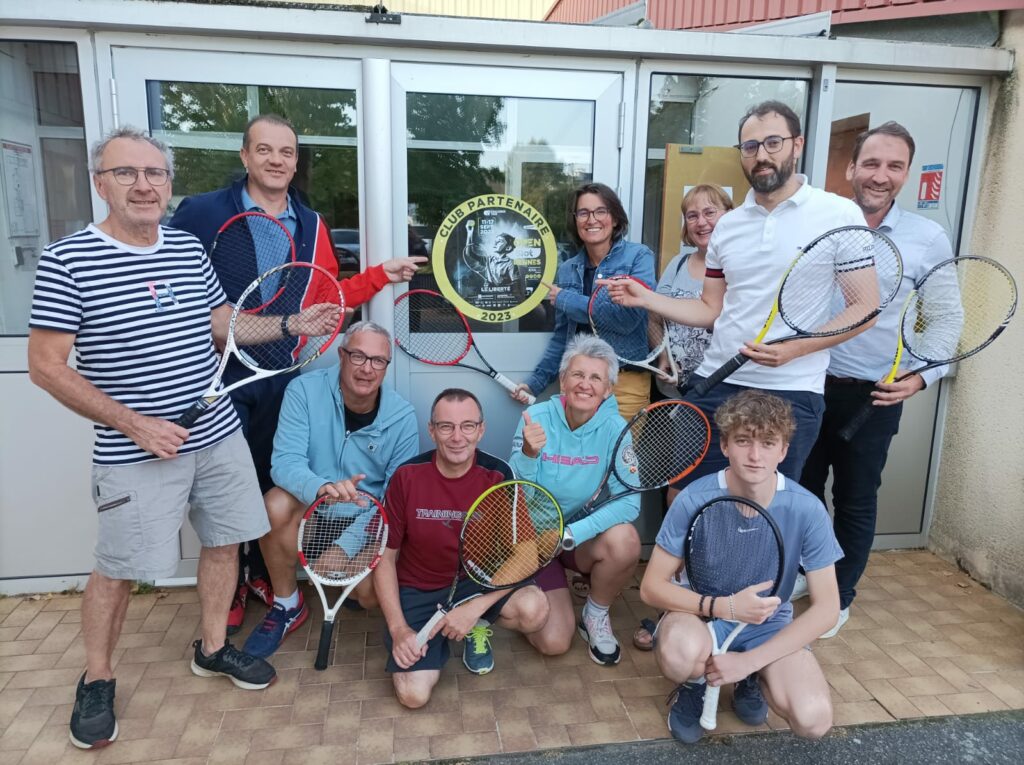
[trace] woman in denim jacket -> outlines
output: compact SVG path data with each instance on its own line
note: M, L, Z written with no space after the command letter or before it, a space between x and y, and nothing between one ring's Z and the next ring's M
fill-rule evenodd
M568 340L579 332L592 333L587 306L596 280L628 274L650 286L655 284L654 253L644 245L623 240L628 228L628 219L620 200L611 188L601 183L587 183L577 188L570 197L568 208L568 231L578 250L575 255L560 265L548 297L556 309L554 331L543 356L533 373L519 386L513 397L525 404L527 394L539 394L555 379ZM648 354L647 311L610 304L596 319L598 326L607 325L615 328L614 350L620 359L643 358ZM650 402L650 373L625 365L614 390L621 416L627 420Z

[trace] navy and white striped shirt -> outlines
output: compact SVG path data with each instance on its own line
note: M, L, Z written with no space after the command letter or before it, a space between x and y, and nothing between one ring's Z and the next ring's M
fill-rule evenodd
M131 247L90 226L47 246L38 265L29 326L75 334L77 371L102 392L142 415L174 420L205 392L216 372L218 361L211 335L211 311L227 301L200 241L186 232L161 226L155 246ZM198 419L179 453L190 453L212 446L241 427L228 397L223 397ZM93 460L96 465L122 465L158 459L112 427L97 424Z

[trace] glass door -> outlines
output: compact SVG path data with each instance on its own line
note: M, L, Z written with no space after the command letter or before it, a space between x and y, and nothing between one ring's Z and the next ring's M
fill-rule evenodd
M623 73L395 63L392 67L392 111L395 199L405 200L405 209L396 210L395 242L409 240L410 254L433 254L434 242L451 235L448 214L482 195L492 195L499 205L509 198L523 202L547 222L559 263L575 253L567 234L566 206L570 192L581 183L593 180L619 187ZM430 367L403 357L397 363L398 388L426 419L432 399L446 386L466 387L482 399L488 426L482 448L506 459L521 407L483 376L457 368ZM543 300L529 310L504 321L470 321L482 354L501 372L515 381L523 380L542 356L553 326L553 308ZM503 224L500 216L492 228L483 216L475 235L501 245ZM438 289L439 274L429 270L416 277L412 287ZM462 294L460 275L447 272L440 277ZM429 446L425 429L420 429L424 448Z

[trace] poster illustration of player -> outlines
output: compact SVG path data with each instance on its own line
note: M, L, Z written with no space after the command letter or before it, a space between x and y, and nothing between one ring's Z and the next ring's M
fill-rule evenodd
M485 322L499 323L519 318L540 304L547 292L540 282L551 282L557 267L557 246L549 225L540 213L522 199L500 194L486 194L467 200L448 213L437 232L432 253L432 265L440 291L468 317Z

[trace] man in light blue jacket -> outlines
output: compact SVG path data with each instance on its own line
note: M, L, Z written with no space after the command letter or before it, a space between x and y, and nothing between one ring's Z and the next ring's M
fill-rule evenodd
M391 356L392 340L386 329L367 320L352 325L343 337L339 351L339 366L317 370L294 379L286 389L274 442L271 475L276 486L264 495L272 530L259 541L274 588L274 605L246 641L246 650L263 657L273 654L287 634L298 628L309 615L297 585L296 574L298 524L306 507L323 494L345 500L353 499L357 489L381 499L387 482L397 467L418 453L418 429L413 406L394 391L381 387ZM366 579L352 593L365 608L377 605L371 577ZM336 543L344 549L344 538Z

